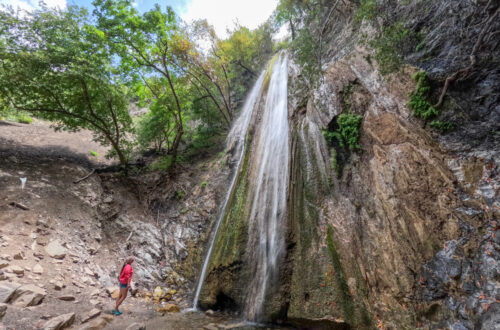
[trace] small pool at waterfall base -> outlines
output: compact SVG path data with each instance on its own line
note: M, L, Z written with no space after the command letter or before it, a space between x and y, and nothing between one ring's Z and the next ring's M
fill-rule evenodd
M151 330L158 330L171 329L175 330L192 329L209 330L236 329L241 330L274 329L299 329L288 325L268 324L263 324L245 321L240 318L229 313L221 312L204 311L198 310L196 311L191 308L184 310L180 313L167 314L161 317L156 317L146 323L146 329ZM301 329L315 329L312 327L302 327Z

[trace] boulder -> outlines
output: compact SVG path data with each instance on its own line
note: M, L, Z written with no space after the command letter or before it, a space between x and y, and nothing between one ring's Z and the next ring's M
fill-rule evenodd
M67 251L61 244L58 240L56 240L51 242L45 247L45 251L49 254L50 257L57 259L64 259L66 255Z
M61 330L70 327L73 323L75 319L75 313L67 313L69 314L64 314L57 317L51 319L47 322L45 324L42 329L45 330Z
M95 308L90 311L86 313L82 316L82 323L85 323L96 317L100 315L101 311L99 309Z
M178 313L180 312L180 308L177 305L173 304L167 304L159 309L158 308L158 312L174 313Z
M10 301L14 293L21 285L22 284L3 282L5 283L0 283L0 303L6 303Z
M1 303L0 304L0 322L5 315L7 310L7 304Z
M37 264L33 267L32 271L33 273L38 274L42 274L43 272L43 268L40 264Z
M116 286L112 286L114 287L108 287L107 286L106 291L111 298L116 299L118 298L119 294L119 288Z
M46 291L43 289L34 285L24 285L17 288L14 293L10 298L9 302L16 306L25 307L34 306L40 304L46 295Z

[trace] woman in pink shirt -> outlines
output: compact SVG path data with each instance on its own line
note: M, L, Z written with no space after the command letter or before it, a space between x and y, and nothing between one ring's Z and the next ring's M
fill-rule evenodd
M130 287L131 279L133 274L133 270L131 265L134 261L134 257L128 257L125 262L120 273L119 279L120 285L120 289L119 296L116 302L115 310L112 311L114 315L121 315L122 313L118 309L121 304L127 296L128 290Z

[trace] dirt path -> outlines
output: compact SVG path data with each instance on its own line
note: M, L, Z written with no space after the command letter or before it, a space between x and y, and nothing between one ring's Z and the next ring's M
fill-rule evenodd
M24 124L5 121L0 121L0 153L14 155L22 152L25 157L30 157L42 160L45 159L63 158L87 164L93 163L100 164L109 164L112 162L104 157L109 150L93 140L91 131L85 130L81 130L77 132L69 132L61 131L57 132L51 127L49 122L34 119L33 124ZM90 154L90 150L97 153L97 157Z

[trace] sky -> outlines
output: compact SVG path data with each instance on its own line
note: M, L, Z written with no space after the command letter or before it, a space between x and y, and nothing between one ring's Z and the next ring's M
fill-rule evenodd
M227 37L227 29L233 28L236 22L243 26L253 29L264 22L270 16L277 5L279 0L135 0L135 5L139 11L143 12L152 8L155 3L159 3L161 7L172 6L177 14L185 21L189 22L195 19L207 19L209 24L213 25L218 36L221 38ZM91 10L93 8L91 4L92 0L43 0L49 6L64 9L68 5L77 5L86 7ZM37 7L39 0L0 0L0 4L12 5L27 10Z

